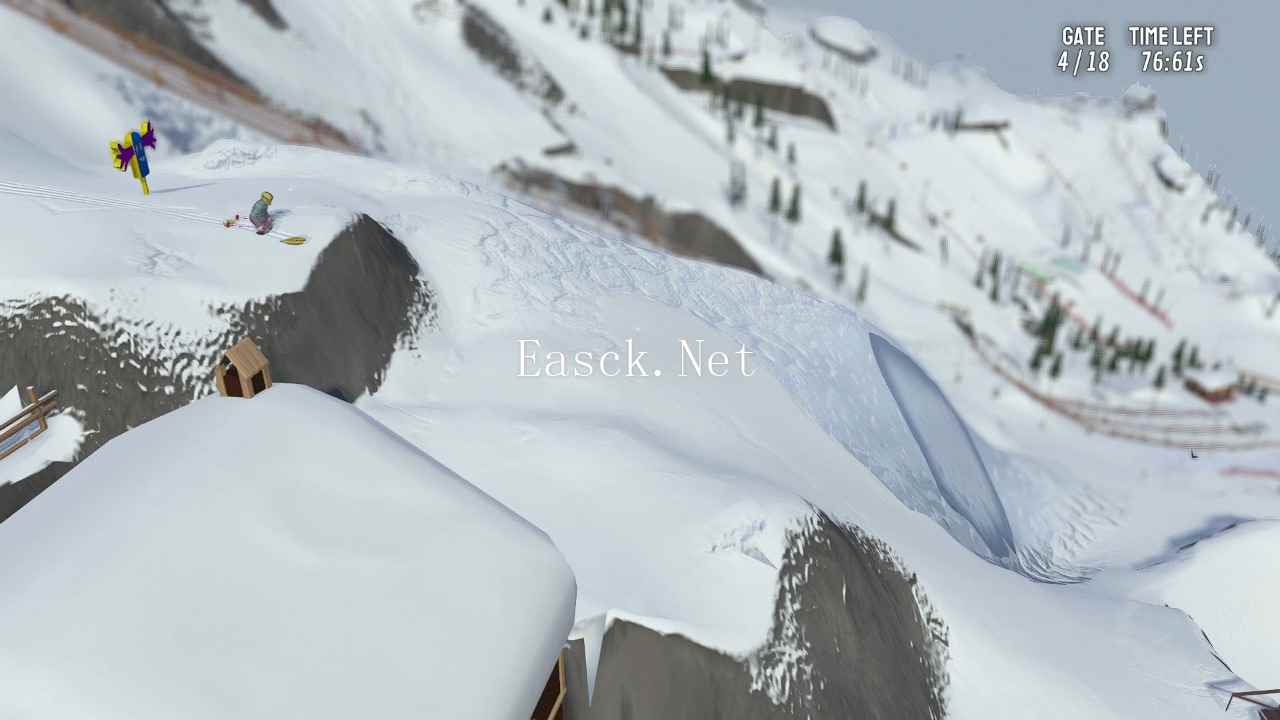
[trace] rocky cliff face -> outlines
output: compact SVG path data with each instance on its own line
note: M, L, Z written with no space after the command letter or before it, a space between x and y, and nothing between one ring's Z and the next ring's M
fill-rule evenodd
M225 324L225 329L213 337L188 338L178 328L162 331L158 350L145 351L134 339L135 327L151 332L153 324L142 317L128 320L102 318L91 305L74 296L0 302L0 365L9 377L43 388L58 388L62 405L79 414L88 433L81 448L80 460L121 433L213 391L210 372L219 354L242 337L253 337L272 363L273 380L308 385L348 401L378 388L393 351L433 321L435 310L430 290L419 277L419 266L402 243L375 221L363 214L331 241L318 258L303 289L243 305L210 308ZM72 465L57 463L21 483L0 486L0 521L8 517L66 473Z
M746 251L734 236L701 213L693 212L667 212L652 195L639 199L618 188L564 179L551 171L519 164L498 167L497 174L505 178L511 186L525 193L536 192L558 203L563 203L598 215L605 221L618 225L675 254L737 268L759 275L765 275L764 271Z
M781 567L773 627L765 644L748 658L736 658L699 645L681 635L665 635L627 621L615 621L604 637L593 700L587 703L585 655L581 641L571 643L565 668L569 693L564 720L764 720L838 718L893 720L912 718L935 720L945 717L947 638L945 625L932 611L913 574L901 567L888 547L854 527L841 525L818 512L798 531L791 534Z
M63 0L65 5L73 11L126 36L138 36L219 75L236 84L248 88L252 87L200 43L186 20L170 9L163 0Z

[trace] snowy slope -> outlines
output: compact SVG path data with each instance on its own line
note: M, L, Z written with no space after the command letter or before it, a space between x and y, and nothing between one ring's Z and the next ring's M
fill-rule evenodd
M0 91L9 109L0 114L0 133L5 134L6 151L15 168L26 167L26 162L39 162L45 173L65 161L83 167L111 168L108 141L119 138L146 118L157 126L162 138L150 155L162 164L165 158L204 149L212 140L229 138L252 142L263 138L220 115L215 109L199 107L158 88L149 80L107 62L27 16L7 6L0 6L0 22L7 30L8 40L0 50L0 65L13 70L0 73ZM42 151L52 157L13 157L13 152ZM18 139L28 140L32 147L18 147ZM38 68L32 68L33 58L38 58Z
M1181 338L1216 351L1206 359L1238 372L1265 373L1280 344L1280 325L1266 311L1280 288L1280 274L1256 246L1243 210L1235 214L1160 136L1160 111L1130 110L1119 101L1037 100L1009 96L966 67L922 68L884 37L833 17L814 25L815 36L846 45L876 44L877 56L863 65L846 60L801 31L781 35L735 4L655 1L644 10L645 46L668 33L672 55L650 61L620 52L602 39L600 16L551 4L551 22L544 22L544 5L482 1L470 6L446 1L371 9L285 1L276 4L290 28L280 35L236 2L204 3L194 12L208 20L209 48L290 105L336 118L348 133L368 135L365 111L388 139L374 151L404 161L445 156L476 173L518 162L575 182L621 188L638 198L650 193L665 208L694 209L731 233L771 276L852 303L860 270L869 272L869 298L861 311L909 345L941 379L986 372L975 354L933 351L962 339L940 304L968 311L974 324L1024 373L1035 342L1021 329L1026 316L1041 316L1054 293L1073 305L1073 319L1122 327L1122 336L1156 339L1158 360L1137 378L1092 384L1087 354L1065 353L1063 377L1042 390L1117 407L1136 402L1179 411L1202 403L1179 388L1149 393L1154 374ZM765 149L747 111L732 146L725 141L725 117L702 92L682 91L662 76L661 67L699 71L702 36L707 35L717 77L799 87L826 102L835 119L835 132L810 118L770 111L766 121L779 125L780 150ZM506 82L491 64L459 40L470 7L478 8L563 89L564 101L546 104ZM1004 264L1049 279L1042 297L1033 297L1025 277L1016 301L1006 292L994 305L973 281L980 261L999 251ZM773 178L781 178L784 202L794 182L803 188L801 221L787 223L764 209ZM845 285L836 288L824 258L836 228L842 230L848 266ZM898 231L922 249L910 252L868 224L869 213L884 214L893 201ZM724 191L733 159L744 164L749 199L739 208L727 204ZM1275 425L1275 411L1244 402L1227 410L1236 425ZM945 131L946 120L959 112L962 122L1009 121L1005 132ZM990 404L960 398L960 410L989 425ZM1122 260L1112 279L1098 267L1113 250ZM860 183L865 183L868 213L851 209ZM1210 431L1211 437L1174 439L1174 443L1235 441ZM1036 440L1023 433L1000 443L1009 450ZM541 151L568 140L574 151L545 157ZM406 103L430 103L433 109L404 117ZM350 27L380 39L378 43L355 43ZM1134 301L1147 284L1146 303L1160 302L1157 313ZM333 49L343 64L316 57L320 48ZM552 137L532 127L550 122L560 129ZM986 396L952 382L947 392ZM1270 430L1245 440L1277 443ZM452 86L485 89L454 98ZM796 146L797 164L787 163L784 147ZM357 75L360 82L334 83L335 76ZM1182 189L1166 188L1156 169Z
M1280 675L1280 662L1274 650L1280 639L1280 624L1269 609L1267 599L1273 593L1277 569L1276 553L1277 525L1273 522L1255 522L1231 527L1186 549L1173 559L1131 576L1103 577L1101 581L1128 585L1125 591L1154 604L1159 603L1182 608L1203 628L1219 653L1239 675L1260 687L1273 685L1272 680Z
M368 103L392 163L293 148L228 143L164 163L152 186L170 191L138 204L129 178L52 161L23 145L38 173L6 174L0 204L16 219L5 285L15 295L72 292L132 329L139 346L175 352L217 330L209 306L298 289L325 241L356 212L368 212L406 243L438 297L440 325L415 348L396 352L382 388L358 406L548 533L578 576L577 631L588 637L604 617L628 617L743 657L759 646L769 628L784 537L813 505L886 541L914 574L950 632L950 717L1019 717L1030 708L1054 707L1081 717L1203 717L1225 704L1223 688L1239 686L1206 646L1194 621L1231 614L1226 598L1183 593L1162 607L1127 580L1223 523L1280 517L1280 501L1266 480L1223 476L1228 467L1275 468L1275 448L1200 455L1092 433L1009 382L1010 375L1041 394L1151 413L1157 438L1178 424L1274 426L1276 406L1240 402L1216 414L1177 387L1155 394L1149 376L1111 377L1094 386L1085 356L1070 356L1057 383L1025 372L1033 342L1020 325L1058 291L1085 319L1157 339L1162 356L1184 335L1237 366L1264 372L1279 342L1258 301L1280 289L1280 278L1244 233L1199 220L1214 192L1193 175L1182 194L1163 191L1149 161L1168 152L1152 115L1126 116L1115 104L1035 102L1009 97L964 69L934 68L925 86L905 80L890 44L873 66L851 72L804 42L786 44L730 5L689 5L672 62L696 69L701 30L725 17L716 70L802 84L831 100L838 133L809 120L771 114L800 152L797 167L740 139L734 152L748 165L751 202L735 210L722 199L728 161L722 117L710 113L705 95L681 92L650 67L569 30L559 12L549 27L535 4L482 3L561 84L577 108L548 111L579 148L577 156L536 158L559 134L536 132L539 104L513 89L475 94L486 107L472 115L463 102L438 103L458 116L428 113L403 82L452 98L444 83L483 88L497 76L456 44L459 15L377 14L280 1L291 29L285 39L228 30L259 22L237 3L205 3L215 49L286 102L333 116L350 132ZM736 273L649 252L587 231L508 196L415 165L437 157L466 178L514 154L574 179L595 178L713 217L783 282L801 279L832 303ZM519 378L520 339L550 350L624 351L630 338L663 377ZM232 245L216 222L269 187L288 211L284 226L314 238L304 248L286 248L243 233ZM973 283L980 255L993 249L1053 278L1044 297L991 300ZM681 338L727 354L750 350L755 375L680 377ZM1163 288L1171 329L1096 268L1106 244L1120 250L1133 288L1148 274ZM876 213L895 197L899 229L925 249L914 253L847 210L862 178ZM804 220L793 227L764 211L769 181L794 175L804 181ZM962 107L966 120L1010 119L1003 143L990 133L929 131L929 114ZM844 230L850 281L837 288L821 259L834 226ZM322 49L360 45L367 25L386 42L346 53L350 69L322 63ZM97 240L87 255L49 239L49 227ZM873 332L906 352L887 369L875 360ZM958 417L913 429L911 415L946 404ZM942 477L929 466L932 452L974 470ZM866 265L871 277L868 299L853 313L857 270ZM1220 557L1192 554L1183 562L1210 578ZM972 348L952 320L959 307L978 332ZM1272 682L1245 674L1210 629L1218 654L1251 683ZM1108 582L1056 585L1043 582L1085 579L1107 568ZM1104 238L1079 260L1099 217ZM913 382L900 397L885 378L896 374ZM87 86L92 76L66 67L68 83ZM27 126L0 114L18 138ZM296 51L315 62L283 62ZM1260 590L1247 575L1241 593Z
M211 397L133 430L104 447L12 519L0 525L0 714L11 716L130 718L191 717L348 717L362 715L527 719L572 622L574 599L573 573L543 533L346 404L301 386L277 385L252 401Z
M378 162L286 147L244 169L208 162L234 148L224 145L180 163L184 184L210 184L183 192L182 201L202 213L275 177L291 184L300 204L341 198L386 223L416 256L440 301L440 330L394 356L382 389L361 407L544 530L565 553L579 581L579 622L610 611L642 618L737 654L760 644L768 624L780 537L810 502L886 541L910 568L947 624L952 651L950 696L955 717L1001 717L1012 707L1052 699L1091 717L1128 717L1156 710L1192 718L1221 700L1205 683L1223 678L1195 628L1181 613L1094 592L1087 586L1046 586L991 564L953 540L943 526L981 552L981 542L963 532L968 522L944 501L872 357L868 326L848 310L737 272L675 259L588 234L502 195ZM651 351L649 368L668 370L662 377L520 378L518 340L540 338L546 348L602 350L625 347L626 338ZM88 282L80 287L97 306L138 321L140 341L182 319L168 307L109 305L111 295L127 297L145 285L160 293L218 298L217 290L190 283L190 273L155 278L142 274L116 276L109 293ZM753 354L753 375L679 377L681 337L728 353L744 347ZM101 246L126 253L136 235L117 224L107 224L94 235ZM1031 672L1018 691L989 694L992 670ZM291 248L269 243L255 246L258 257L303 265L309 261ZM263 262L249 281L293 285ZM164 214L124 210L159 224ZM922 512L906 508L890 488Z
M424 174L413 179L392 165L284 148L272 158L241 171L207 170L202 156L183 164L192 179L214 182L220 194L294 172L305 177L321 166L347 169L328 182L295 180L296 187L355 193L361 208L384 221L417 256L440 300L441 330L414 350L397 353L382 389L361 407L547 532L565 553L579 580L579 622L608 612L641 618L734 653L747 652L764 638L781 535L810 502L886 541L916 574L949 629L952 654L950 695L955 717L1001 717L1013 707L1052 699L1091 717L1131 717L1148 711L1195 717L1222 699L1207 684L1223 677L1194 626L1180 613L1073 586L1046 586L994 566L948 537L966 525L941 496L872 356L867 325L846 309L731 271L679 260L587 234L501 195ZM647 368L667 370L662 377L519 377L519 339L541 339L544 349L625 349L626 338L649 352ZM744 345L753 355L753 376L679 377L681 337L730 354ZM990 672L1014 673L1021 689L990 694ZM907 509L888 487L937 519Z

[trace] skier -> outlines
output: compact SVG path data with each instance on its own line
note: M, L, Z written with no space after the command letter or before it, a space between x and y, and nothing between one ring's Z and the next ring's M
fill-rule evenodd
M249 218L259 235L264 235L272 229L273 223L269 211L273 196L270 192L264 191L261 195L259 200L253 205Z

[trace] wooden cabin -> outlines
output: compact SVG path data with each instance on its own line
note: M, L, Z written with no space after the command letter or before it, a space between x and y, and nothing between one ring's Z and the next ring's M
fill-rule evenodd
M567 692L567 686L565 676L565 666L563 650L559 655L532 715L530 720L563 720L563 707Z
M49 429L47 418L57 406L57 390L52 390L42 396L38 396L34 387L28 386L26 392L28 403L19 410L18 414L0 423L0 461L14 453Z
M223 354L214 370L215 379L218 391L223 397L234 397L251 398L272 386L269 363L266 357L249 338L243 338Z
M1193 378L1187 378L1184 383L1185 389L1211 404L1219 404L1234 401L1237 389L1237 385L1233 383L1213 388L1208 387Z

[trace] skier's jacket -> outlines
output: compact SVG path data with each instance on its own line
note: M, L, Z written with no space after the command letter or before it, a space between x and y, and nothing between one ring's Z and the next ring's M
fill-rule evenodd
M250 221L256 226L260 227L269 223L269 205L265 200L259 199L252 207L250 215Z

